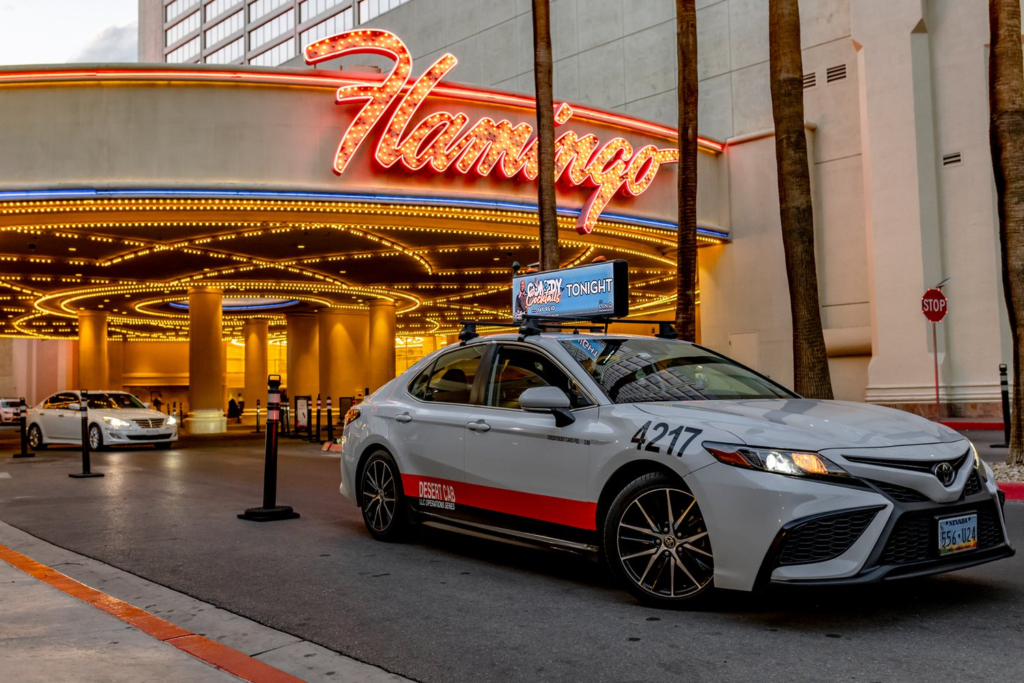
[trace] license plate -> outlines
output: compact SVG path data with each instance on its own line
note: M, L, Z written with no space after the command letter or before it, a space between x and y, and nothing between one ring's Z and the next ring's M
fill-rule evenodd
M976 549L978 544L977 535L977 514L970 514L938 520L938 537L939 555L943 556L959 552Z

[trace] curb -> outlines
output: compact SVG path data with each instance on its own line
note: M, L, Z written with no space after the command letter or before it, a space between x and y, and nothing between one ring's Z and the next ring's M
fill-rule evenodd
M1011 501L1024 501L1024 483L1019 483L997 482L997 486L1006 493L1006 500Z
M966 430L975 431L1001 431L1005 428L1002 422L972 421L941 421L940 424L958 431Z

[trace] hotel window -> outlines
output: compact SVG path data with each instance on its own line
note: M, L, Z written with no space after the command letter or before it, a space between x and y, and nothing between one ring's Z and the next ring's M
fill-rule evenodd
M199 0L176 0L165 7L165 21L169 22L175 19L194 6L198 4Z
M205 43L207 47L212 46L236 32L242 28L244 23L244 12L240 10L223 21L206 30L205 35Z
M226 46L205 57L203 63L214 64L226 64L233 63L244 55L245 50L244 41L244 37L240 37Z
M359 0L359 19L360 23L364 23L407 2L409 0Z
M317 16L324 12L328 9L336 6L348 0L304 0L299 3L300 23L304 22Z
M226 11L232 8L242 0L215 0L206 4L205 9L205 21L208 22L218 17Z
M250 59L248 64L259 66L274 67L295 56L295 39L291 38L286 41Z
M200 12L197 11L173 26L166 31L166 46L172 45L200 27Z
M250 41L250 50L258 48L294 28L294 23L295 13L293 8L257 28L249 33Z
M257 0L249 4L249 21L253 22L257 20L290 1L291 0Z
M198 56L201 50L201 37L197 36L180 47L167 54L166 59L166 63L183 63L191 60Z
M351 8L349 8L313 26L307 30L302 32L300 42L303 47L323 38L353 29L353 13Z

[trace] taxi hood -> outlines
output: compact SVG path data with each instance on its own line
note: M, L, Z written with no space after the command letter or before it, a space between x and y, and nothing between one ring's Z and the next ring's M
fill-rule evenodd
M668 403L635 403L639 410L658 417L707 421L733 434L745 445L785 449L823 450L829 448L888 448L900 446L955 442L964 439L958 433L942 425L903 411L860 403L809 399L754 399L742 400L685 401Z

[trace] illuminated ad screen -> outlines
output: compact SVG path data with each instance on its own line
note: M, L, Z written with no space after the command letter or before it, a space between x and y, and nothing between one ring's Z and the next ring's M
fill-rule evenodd
M525 316L574 320L613 317L625 317L628 312L628 267L626 261L617 260L601 262L573 268L521 275L513 278L513 319L520 322Z

